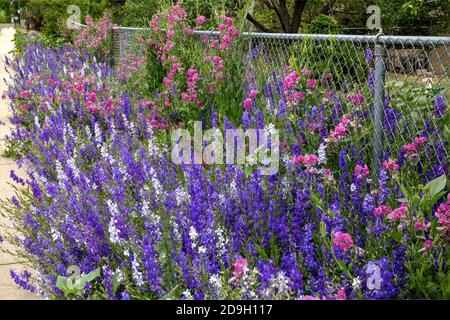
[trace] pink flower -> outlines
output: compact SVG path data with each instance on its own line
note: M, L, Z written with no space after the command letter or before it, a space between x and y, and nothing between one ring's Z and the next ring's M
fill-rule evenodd
M308 79L307 82L307 87L312 89L315 88L317 80L313 79Z
M423 144L428 141L427 137L416 137L414 141L415 143L415 144L419 145Z
M302 164L304 160L304 156L301 155L297 156L295 156L295 155L291 157L291 161L295 164L298 165Z
M196 20L197 24L200 25L204 24L206 21L206 17L204 16L199 16Z
M355 167L355 171L354 176L359 179L366 177L369 175L369 170L367 166L367 165L362 166L360 165L356 165Z
M378 217L382 215L383 214L388 214L392 212L392 208L386 205L382 205L378 207L374 210L374 216Z
M313 72L307 69L302 68L301 71L302 74L306 76L307 75L309 75Z
M289 90L295 87L298 82L300 78L296 71L293 71L285 77L284 82L284 90Z
M388 213L387 217L390 221L395 222L399 219L401 219L405 218L408 211L408 209L406 206L402 206L394 210L389 214Z
M190 98L189 93L185 92L182 92L181 95L181 99L184 101L188 101Z
M429 223L425 224L425 223L419 220L415 222L414 227L416 231L423 231L427 229L431 226L431 223Z
M445 228L450 230L450 192L447 197L447 202L445 203L441 203L437 209L434 215L438 218L438 222L441 227Z
M405 157L408 158L414 158L418 156L418 149L416 144L414 143L410 144L407 144L403 146L403 150L405 153Z
M93 93L89 93L88 92L87 97L90 101L95 101L97 97L95 92L91 92Z
M256 97L258 93L258 91L256 90L251 90L250 93L250 97Z
M351 248L352 248L353 244L352 238L350 234L347 233L337 232L334 234L333 243L337 248L338 248L344 251L346 251Z
M337 294L336 296L336 300L346 300L347 298L347 296L344 288L340 288L342 289L339 289Z
M243 105L244 109L248 111L249 110L251 109L252 102L251 98L246 98L243 103Z
M352 99L355 106L364 104L365 98L363 94L359 93L358 93L354 95Z
M315 166L318 162L319 160L317 156L313 154L308 154L304 156L304 158L303 163L307 166Z
M428 239L429 240L425 240L423 246L423 248L427 250L432 248L433 247L433 243L432 241Z
M238 260L237 258L233 264L234 270L233 269L233 274L235 277L239 277L244 275L245 271L246 267L247 269L248 264L247 260L243 258L239 258Z
M391 172L398 172L399 168L399 165L398 165L396 160L391 160L387 161L384 161L383 164L383 168Z
M25 99L26 98L30 97L29 96L29 92L26 90L22 90L20 94L20 97Z

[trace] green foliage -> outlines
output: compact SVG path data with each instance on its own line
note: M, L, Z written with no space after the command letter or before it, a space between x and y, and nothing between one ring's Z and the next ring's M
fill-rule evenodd
M43 0L28 0L26 5L27 11L25 15L26 19L33 24L35 29L41 31L46 35L54 38L61 37L69 37L69 31L66 27L66 22L70 14L67 13L67 7L70 5L75 5L79 7L81 11L81 20L84 24L84 17L88 15L92 16L94 18L99 18L108 7L109 1L107 0Z
M156 1L138 0L127 0L123 6L113 11L113 16L114 22L122 26L133 27L148 27L148 23L151 18L160 8L160 2Z
M341 28L338 24L337 21L330 17L322 14L318 16L309 24L308 28L308 32L314 34L337 34L341 32Z
M15 44L15 54L20 56L26 47L33 43L40 43L45 46L55 48L62 46L66 43L66 39L55 35L51 35L39 34L35 32L29 33L17 28L13 40Z
M1 10L0 11L0 23L5 23L9 22L6 16L6 15L5 11Z
M411 223L409 230L412 238L409 245L404 245L408 249L407 253L408 257L406 265L409 275L407 290L404 295L410 297L419 297L427 299L450 299L450 273L446 271L450 266L450 251L447 244L446 249L434 254L423 248L424 239L428 238L433 240L433 246L437 245L441 239L440 230L435 221L431 224L427 237L425 238L421 231L417 231ZM405 200L409 202L408 206L410 211L415 213L419 219L423 221L427 218L431 220L434 212L433 207L441 199L445 199L445 195L448 193L445 189L447 181L447 177L443 175L418 188L407 188L399 184L403 194L405 194ZM404 239L398 239L400 243Z
M65 296L69 298L73 298L82 297L84 291L87 284L92 282L100 276L100 270L99 268L83 276L73 277L75 276L68 277L58 276L56 283L57 288L63 291Z
M351 43L338 43L332 38L327 41L322 41L318 42L313 39L306 39L291 46L291 63L298 68L306 68L312 71L315 78L320 79L328 73L332 73L333 80L339 88L346 83L362 83L367 80L368 66L362 53Z

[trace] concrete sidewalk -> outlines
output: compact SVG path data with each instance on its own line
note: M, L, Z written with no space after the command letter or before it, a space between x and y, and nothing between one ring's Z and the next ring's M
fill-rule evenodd
M12 268L17 271L22 269L18 260L13 256L0 252L0 299L37 299L38 296L20 289L9 276L9 269ZM7 88L3 80L5 77L8 81L8 76L5 69L4 57L14 48L13 37L16 30L12 28L0 28L0 96ZM0 157L0 199L5 199L13 195L13 191L8 183L11 182L9 175L11 169L15 170L18 175L23 178L27 176L24 170L18 169L14 159ZM9 121L9 102L5 99L0 99L0 123L4 123L7 125L0 125L0 155L4 149L4 136L10 133L11 125ZM14 249L4 241L0 246L5 247L11 250ZM1 224L9 225L9 223L0 216ZM5 230L0 227L0 234L4 234Z

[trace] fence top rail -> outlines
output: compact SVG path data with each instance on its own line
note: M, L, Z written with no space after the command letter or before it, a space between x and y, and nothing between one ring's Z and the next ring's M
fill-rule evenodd
M384 44L400 45L405 44L414 45L412 44L433 45L450 45L450 37L430 36L406 36L386 35L382 34L376 35L350 35L338 34L334 35L324 34L297 34L275 33L243 32L242 35L258 39L274 39L297 40L307 39L322 40L330 40L332 39L338 42L347 42L371 44L379 43ZM114 28L118 30L131 31L147 31L151 30L148 28L124 27L121 26ZM217 31L206 31L196 30L193 34L200 35L218 36L220 33ZM72 23L79 26L86 27L86 25L75 22Z

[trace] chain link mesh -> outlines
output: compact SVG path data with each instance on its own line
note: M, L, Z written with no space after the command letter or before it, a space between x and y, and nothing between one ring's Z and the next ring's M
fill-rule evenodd
M426 159L435 163L436 171L446 171L448 166L449 132L442 132L441 115L450 98L449 81L450 47L450 38L438 37L372 36L338 35L318 35L243 33L246 46L241 58L246 62L248 74L276 88L289 64L295 64L322 75L331 74L333 78L329 83L331 89L346 95L369 89L370 95L365 95L365 116L374 119L363 144L368 151L374 154L377 169L390 153L400 150L402 146L412 143L419 136L433 137L433 142L427 144ZM148 29L126 28L118 28L120 43L120 58L129 54L141 55L144 51L144 40L149 33ZM348 106L343 104L336 117L336 124L344 113L352 113ZM203 37L215 37L218 33L197 31L194 36Z

